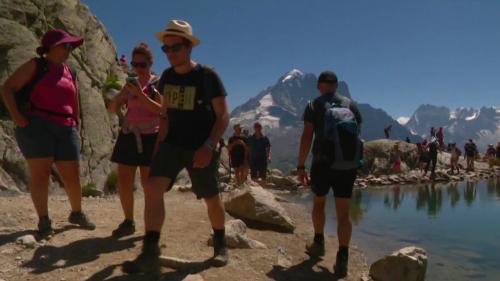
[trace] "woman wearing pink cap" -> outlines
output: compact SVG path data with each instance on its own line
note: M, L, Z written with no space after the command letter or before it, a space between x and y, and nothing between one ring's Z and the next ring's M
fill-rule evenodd
M79 169L79 162L80 142L78 128L80 113L77 83L75 75L65 63L73 49L83 44L83 38L72 36L60 29L54 29L45 33L40 46L36 50L40 57L32 59L21 66L8 78L3 86L3 99L12 119L16 126L15 133L17 142L21 151L27 162L30 174L30 179L28 185L36 211L39 217L38 228L39 236L44 237L53 234L51 221L48 215L48 185L52 164L54 163L61 178L70 201L72 211L68 219L70 223L76 224L83 228L93 230L95 226L81 210L82 196Z

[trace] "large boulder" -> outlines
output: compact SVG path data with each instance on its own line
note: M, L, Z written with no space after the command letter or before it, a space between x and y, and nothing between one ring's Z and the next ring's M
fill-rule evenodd
M391 167L392 161L391 157L394 146L398 144L401 155L401 159L405 169L410 168L415 168L417 164L417 149L416 145L402 141L383 139L369 141L364 143L364 165L363 170L366 172L373 172L378 174L389 173L391 172Z
M243 188L232 192L224 204L226 211L233 216L244 221L248 226L261 229L268 229L285 232L293 232L295 228L295 223L288 215L284 208L280 204L272 193L263 189L261 186L253 183L245 184Z
M267 246L261 242L250 238L247 235L247 225L241 220L237 219L235 220L231 220L225 223L225 237L226 243L229 248L248 249L267 249ZM208 241L208 246L213 246L213 236Z
M73 51L67 63L76 70L81 98L81 112L82 124L80 133L82 141L81 157L82 183L95 185L102 188L111 170L111 164L109 159L117 132L117 119L107 113L103 96L105 82L111 75L115 75L122 79L125 75L117 62L116 48L112 40L103 26L90 11L88 7L77 0L29 0L25 1L11 0L2 0L0 4L0 84L4 83L7 77L11 75L21 64L36 56L35 50L42 35L48 30L54 28L61 28L73 34L81 36L86 40L82 46ZM3 158L0 162L2 168L21 186L25 185L27 180L26 171L22 158L16 144L3 147L0 140L0 151ZM0 133L0 138L7 139L13 137L12 122L8 121L1 121L0 129L5 128L6 136ZM4 106L0 101L0 119L8 120ZM57 184L57 178L50 181Z
M370 276L375 281L392 281L396 280L401 281L424 281L427 267L427 256L424 249L412 246L410 247L403 248L373 263L370 268Z
M14 194L16 194L20 192L15 182L5 170L0 167L0 192L6 192Z

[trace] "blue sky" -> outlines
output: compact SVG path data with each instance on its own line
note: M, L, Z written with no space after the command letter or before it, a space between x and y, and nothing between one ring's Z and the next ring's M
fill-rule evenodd
M354 99L382 108L394 117L409 116L422 102L453 107L500 106L500 0L424 0L418 1L396 0L357 0L347 1L319 0L297 1L265 0L240 1L234 0L139 1L83 0L104 24L116 43L119 53L129 55L134 46L142 40L151 45L155 54L154 70L160 72L169 65L160 48L160 42L155 39L154 32L164 29L169 19L185 19L192 24L195 34L203 43L193 51L195 61L213 66L221 76L229 94L228 99L231 109L246 101L277 81L279 77L293 68L317 74L326 69L334 70L340 78L348 83Z

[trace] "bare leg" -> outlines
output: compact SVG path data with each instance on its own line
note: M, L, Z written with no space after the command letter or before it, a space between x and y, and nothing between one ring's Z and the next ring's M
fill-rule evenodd
M217 195L210 198L205 198L204 200L207 206L208 215L213 229L224 229L225 215L224 206L223 208L222 202L219 196L220 195Z
M72 212L80 212L82 208L81 209L82 195L82 187L80 181L80 170L79 161L57 161L55 162L58 173L61 177L64 184L65 189L70 201Z
M35 209L39 217L48 216L48 186L51 168L53 162L53 158L37 158L35 159L27 159L30 175L28 186Z
M160 232L164 221L165 216L164 193L170 183L171 179L164 177L150 177L145 183L144 187L145 205L144 215L145 227L146 231L153 231Z
M135 178L135 175L137 167L135 166L131 166L119 164L118 167L118 187L120 200L123 211L126 219L133 220L134 218L134 197L133 190Z
M352 231L352 225L349 216L350 198L335 198L335 205L337 217L338 226L337 233L338 231L339 247L348 247L350 242Z
M313 201L312 218L314 230L316 234L321 234L324 232L325 218L325 216L326 196L319 197L319 196L314 195Z

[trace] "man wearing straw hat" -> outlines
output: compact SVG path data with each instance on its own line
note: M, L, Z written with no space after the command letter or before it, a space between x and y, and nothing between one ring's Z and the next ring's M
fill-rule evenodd
M180 171L184 168L188 170L192 183L192 189L198 199L203 198L207 206L208 214L213 230L214 254L211 263L215 266L224 266L228 261L228 254L225 242L225 230L224 226L225 212L219 196L218 167L219 161L216 151L216 146L223 134L229 122L229 115L225 96L227 95L221 80L214 71L191 60L191 51L201 42L192 34L192 28L188 22L180 20L171 20L165 30L156 33L156 38L163 43L162 49L171 65L161 76L158 87L163 96L163 101L160 116L160 129L147 183L144 188L145 198L145 225L146 231L143 243L142 253L134 261L126 262L123 267L125 272L132 273L155 271L159 269L159 238L165 215L164 192L169 190Z

